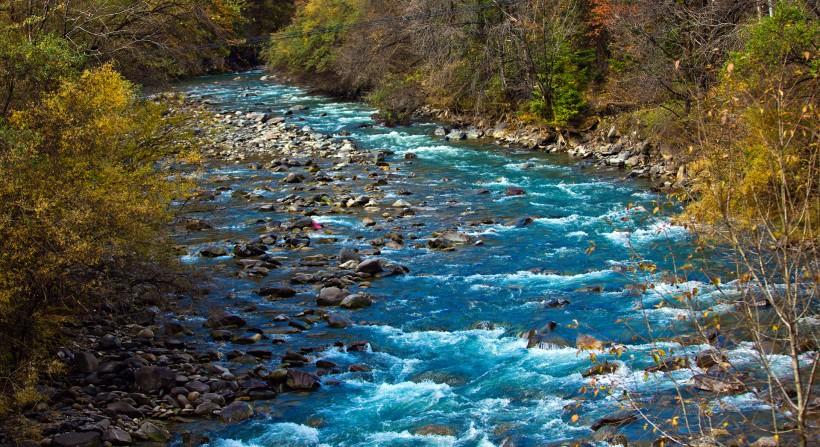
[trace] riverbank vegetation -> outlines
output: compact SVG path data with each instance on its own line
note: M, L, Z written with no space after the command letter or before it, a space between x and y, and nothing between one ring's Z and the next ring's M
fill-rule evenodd
M65 366L51 355L61 339L61 326L78 313L96 312L102 306L109 311L128 301L133 286L166 258L164 235L170 216L170 199L183 196L186 185L158 167L188 153L197 145L186 117L166 105L144 99L136 82L157 83L183 74L200 72L220 63L227 53L226 45L242 22L242 3L222 0L140 1L10 1L0 6L0 248L0 414L38 401L36 385L45 375L62 372Z

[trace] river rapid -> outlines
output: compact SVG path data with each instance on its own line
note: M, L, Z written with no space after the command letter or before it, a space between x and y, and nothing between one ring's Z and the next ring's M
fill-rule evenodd
M665 199L652 192L648 183L623 178L623 172L594 170L566 157L497 146L489 141L448 141L434 135L435 122L388 129L373 122L368 106L311 95L299 88L260 80L261 72L201 78L177 88L222 113L258 111L286 117L286 122L352 141L359 149L389 151L386 184L379 186L380 202L386 206L400 199L410 203L415 214L387 221L374 213L375 226L365 226L362 214L330 214L311 216L324 227L311 234L311 254L337 255L342 248L360 249L363 254L375 253L370 241L398 231L405 243L380 248L379 257L407 267L410 273L373 280L367 291L377 297L372 307L337 311L355 323L339 331L319 321L297 331L279 322L315 305L316 285L295 285L296 297L272 301L254 293L263 286L286 284L299 267L280 251L284 266L259 279L237 277L231 256L204 258L195 253L215 241L249 240L259 234L258 222L292 219L286 213L262 213L232 192L250 191L271 202L294 193L279 183L288 173L255 168L246 163L210 162L199 178L201 188L224 186L208 207L184 209L187 217L208 220L213 230L177 233L177 242L187 247L182 261L202 269L211 280L209 296L197 306L222 309L238 314L284 344L273 345L274 359L266 362L274 369L282 352L298 347L314 360L331 361L336 367L319 373L312 363L304 368L321 376L322 387L311 393L283 393L271 401L256 402L256 417L230 426L206 426L213 447L294 446L539 446L592 438L594 422L621 409L624 389L655 403L653 410L663 414L675 395L671 377L684 384L696 371L690 368L668 373L646 373L653 348L692 356L704 347L677 345L670 337L687 330L687 310L677 308L669 297L693 288L710 289L695 277L674 285L649 271L654 288L645 292L630 287L636 280L631 268L639 261L656 264L659 272L681 264L692 249L689 233L653 209ZM614 372L590 377L581 375L593 365L588 353L575 347L578 335L587 335L622 348L621 356L604 349L597 353L597 361L607 359L616 366ZM470 237L470 242L448 252L426 247L434 231L454 230ZM619 428L629 439L656 439L638 419ZM738 345L728 354L735 361L751 355L750 349ZM352 352L333 343L370 342L366 349ZM544 338L534 347L521 334L534 329ZM729 403L738 406L760 404L742 394ZM238 346L214 340L212 348L227 353ZM509 195L510 187L525 190L524 195ZM306 184L303 194L313 194Z

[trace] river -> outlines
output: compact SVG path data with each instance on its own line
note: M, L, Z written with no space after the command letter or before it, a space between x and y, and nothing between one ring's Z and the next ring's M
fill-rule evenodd
M310 357L334 362L339 368L322 376L322 387L313 393L286 393L267 403L257 403L257 417L238 425L210 428L211 446L232 447L273 446L539 446L592 437L591 424L622 407L622 389L660 402L674 395L673 378L683 383L695 373L687 368L668 374L643 372L654 363L649 352L659 348L679 354L696 354L703 347L678 345L669 339L687 328L687 311L676 307L670 297L693 288L709 289L695 277L674 285L650 271L654 289L643 291L628 287L636 280L630 269L638 261L656 264L659 272L683 263L692 246L689 234L654 208L665 198L651 191L649 183L625 178L622 171L600 171L563 156L500 147L488 141L448 141L433 135L435 122L388 129L373 122L368 106L311 95L296 87L261 81L259 71L250 73L201 78L178 87L191 97L206 100L216 111L266 111L281 116L296 105L306 107L286 117L288 121L326 134L341 135L368 151L389 150L390 182L380 188L385 204L402 199L412 203L415 215L366 227L359 216L339 214L313 216L325 229L312 236L314 253L337 254L341 248L372 249L368 241L396 230L406 239L404 246L381 249L381 257L408 267L411 272L374 281L367 290L378 298L371 308L342 312L357 323L343 331L332 331L320 322L303 331L279 330L274 317L314 305L316 291L301 285L297 297L271 302L253 293L261 286L286 283L293 270L286 264L263 279L238 279L228 256L208 260L191 254L215 240L232 241L256 237L258 219L288 219L286 215L261 214L230 191L252 191L272 201L292 191L261 187L281 179L285 174L242 164L211 163L201 177L203 185L228 185L209 208L187 210L188 216L207 219L215 228L206 232L177 234L177 241L189 248L182 261L205 270L213 283L204 306L217 306L243 315L254 326L269 328L287 342L274 348L317 347ZM614 372L591 378L581 376L592 364L589 354L574 347L579 334L621 346L623 353L598 352L598 361L608 359L618 367ZM457 230L471 237L471 243L451 251L432 250L423 246L434 231ZM529 349L521 333L549 327L554 322L548 345ZM640 419L620 429L631 439L654 439ZM334 341L368 340L370 348L356 353L331 346ZM213 348L227 353L237 346L214 341ZM370 371L348 372L349 365L367 365ZM508 188L522 188L525 195L507 195ZM734 404L752 406L742 394ZM748 355L748 350L736 349L732 357ZM534 220L528 224L514 225L527 216Z

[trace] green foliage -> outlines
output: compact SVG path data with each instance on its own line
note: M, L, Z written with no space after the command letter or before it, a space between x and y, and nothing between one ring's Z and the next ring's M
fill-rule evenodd
M61 78L72 75L84 59L69 46L66 40L49 35L38 36L35 40L30 40L9 28L0 28L0 88L0 116L4 115L21 101L35 101L40 92L55 88Z
M528 111L545 119L552 124L558 126L565 126L580 115L586 106L586 102L583 91L589 81L587 68L589 61L589 52L582 50L574 50L565 42L550 63L542 63L542 72L538 74L538 82L532 98L527 105Z
M360 1L356 0L309 0L300 6L292 23L281 31L272 36L272 43L266 53L268 64L274 67L283 67L311 72L325 72L330 70L338 45L345 36L347 27L357 21L362 12Z
M103 272L114 263L133 260L159 262L164 253L161 236L170 216L168 205L171 199L181 193L184 185L171 182L156 168L158 162L186 148L188 139L178 118L161 105L140 100L135 87L107 65L64 80L55 91L42 93L41 99L0 122L0 214L0 325L3 329L0 349L0 393L17 406L29 401L40 372L44 370L40 362L56 340L55 333L62 316L94 304L92 299L103 286Z
M380 109L380 117L389 125L406 124L411 118L413 114L424 102L424 97L421 93L419 73L404 76L396 75L388 75L378 87L368 94L367 101L374 106Z
M696 193L698 198L686 211L693 217L711 223L724 221L728 216L736 227L750 229L766 224L779 237L812 240L820 234L820 224L816 217L820 211L816 181L818 169L818 151L817 130L820 126L815 101L818 81L816 43L820 34L820 25L799 2L780 1L771 17L765 17L748 28L743 49L732 54L722 73L720 84L714 89L707 129L712 137L696 166Z

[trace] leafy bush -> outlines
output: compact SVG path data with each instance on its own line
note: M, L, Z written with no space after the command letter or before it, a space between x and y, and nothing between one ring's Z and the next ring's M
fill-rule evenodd
M170 216L168 204L184 185L168 181L165 174L157 170L157 162L185 148L186 139L163 106L140 100L134 87L109 66L83 72L79 79L63 81L57 90L44 96L38 104L12 114L8 120L0 123L0 179L0 266L0 322L3 338L0 348L0 377L13 379L0 384L7 395L12 382L18 389L16 395L23 397L37 378L39 347L53 335L53 325L67 309L76 310L87 306L105 267L118 259L161 259L161 233Z
M73 75L81 63L83 58L71 49L65 40L49 35L38 36L31 40L13 31L11 27L4 28L0 24L0 87L0 116L4 116L21 101L35 100L41 92L49 90L57 86L62 77Z
M379 114L386 124L390 126L407 123L415 112L424 104L424 96L418 80L418 76L407 76L389 75L382 83L367 96L367 102L380 109Z

